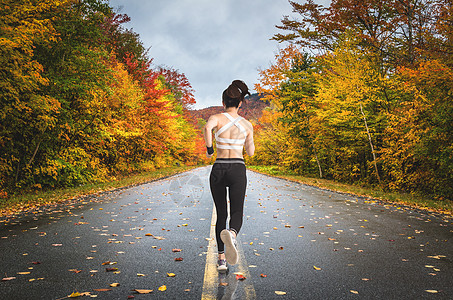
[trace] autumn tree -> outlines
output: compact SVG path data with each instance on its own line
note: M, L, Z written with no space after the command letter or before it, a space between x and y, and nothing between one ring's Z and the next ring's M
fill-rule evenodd
M334 178L350 182L366 179L371 172L375 178L380 183L380 173L376 158L376 151L381 145L382 133L386 125L386 119L385 110L391 105L383 95L382 90L388 89L386 79L380 73L379 64L373 54L358 46L358 42L352 33L347 33L334 51L318 58L322 72L316 74L318 85L315 100L318 104L317 114L319 118L320 126L325 127L323 132L327 142L325 146L330 150L330 164L331 173Z
M281 42L288 41L322 51L333 50L334 46L341 37L343 33L349 30L356 32L361 41L366 47L371 49L384 60L397 64L411 64L418 58L417 50L425 47L428 41L425 35L425 31L430 30L445 11L438 7L445 7L447 1L441 0L333 0L328 7L317 4L312 0L308 0L303 4L293 1L289 1L295 13L299 15L299 18L291 19L287 16L282 19L282 24L277 26L285 32L274 35L274 39Z
M383 141L385 146L382 150L382 156L383 166L389 177L389 187L394 190L418 191L444 198L452 199L453 195L453 171L453 103L452 92L453 72L452 68L436 60L432 60L420 64L416 69L402 68L398 75L400 96L398 107L389 113L390 124L386 129Z
M76 185L107 180L120 173L128 173L159 168L177 163L198 163L200 135L188 116L187 109L194 103L193 90L185 75L174 70L163 71L152 65L152 61L137 34L121 25L130 19L125 15L116 15L104 0L82 0L50 1L2 1L0 13L1 75L0 108L0 197L4 197L7 191L16 191L21 188L47 188Z
M450 1L438 0L357 1L353 0L334 0L327 8L308 0L303 5L290 0L294 12L299 15L299 19L284 18L279 28L286 32L274 35L275 40L316 50L312 66L303 71L304 64L297 64L297 55L289 55L288 64L278 64L261 73L265 78L261 80L262 85L270 88L262 90L274 101L279 122L288 121L283 132L277 131L282 138L288 137L288 133L299 142L304 141L309 143L300 143L300 153L309 153L310 144L315 152L321 174L341 181L367 183L378 183L385 188L438 196L451 199L453 194L449 184L452 180L451 148L453 135L451 131L453 103L450 96L452 63L451 58L452 7ZM292 156L293 165L304 165L304 156ZM284 164L282 158L276 163ZM289 147L282 151L288 153Z
M12 1L4 0L0 5L0 87L0 186L15 184L19 182L23 170L29 170L30 166L34 161L42 143L43 135L51 129L56 127L56 115L60 109L60 102L53 96L41 92L44 86L49 86L49 80L43 75L44 65L36 59L36 46L40 44L48 44L57 41L57 32L52 21L51 11L59 10L67 5L69 1Z

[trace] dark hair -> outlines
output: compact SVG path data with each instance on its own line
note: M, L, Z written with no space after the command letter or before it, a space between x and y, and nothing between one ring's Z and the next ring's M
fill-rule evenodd
M250 93L247 86L243 81L239 80L234 80L230 86L223 92L222 96L222 100L226 107L238 107L240 102L244 101L244 98L246 94L250 95Z

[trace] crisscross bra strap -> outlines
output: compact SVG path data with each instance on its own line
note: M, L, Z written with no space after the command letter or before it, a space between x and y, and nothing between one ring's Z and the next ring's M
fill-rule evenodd
M235 119L230 115L227 113L223 113L230 121L230 122L221 128L215 133L215 137L218 142L226 144L237 144L235 145L229 145L217 144L217 148L224 149L233 149L242 150L243 145L245 142L245 138L241 139L233 139L223 138L219 136L219 135L227 130L233 126L234 126L238 127L242 134L243 133L245 137L247 133L245 129L239 122L243 118L239 116L239 117Z

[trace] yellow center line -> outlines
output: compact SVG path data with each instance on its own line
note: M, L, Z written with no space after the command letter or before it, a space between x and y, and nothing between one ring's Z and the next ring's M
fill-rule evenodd
M243 273L243 275L247 278L244 282L244 289L246 297L246 299L253 300L251 299L256 299L256 294L251 276L249 270L247 261L246 261L244 253L241 245L238 241L238 253L239 255L238 260L238 264L237 268L239 272Z
M216 266L216 253L215 249L216 245L215 228L216 216L215 205L213 209L210 228L210 237L206 259L205 271L204 278L202 294L202 300L216 299L218 282L218 272Z
M202 294L201 300L205 300L216 299L219 282L219 278L217 268L217 260L216 241L215 230L216 216L215 205L213 209L211 221L210 235L207 254ZM245 257L241 244L238 242L238 258L237 271L243 274L246 279L243 283L245 298L251 300L256 298L256 294ZM235 276L233 273L229 276Z

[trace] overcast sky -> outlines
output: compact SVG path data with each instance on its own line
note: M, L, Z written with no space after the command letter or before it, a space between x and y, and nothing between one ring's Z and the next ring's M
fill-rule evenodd
M145 47L150 49L149 55L153 60L153 65L171 67L185 74L195 91L195 96L197 103L193 108L202 108L212 106L221 105L221 96L223 91L233 80L238 79L244 80L253 93L254 85L258 80L258 69L266 69L273 60L275 54L282 45L275 41L270 40L274 34L280 32L275 26L280 24L283 16L288 15L292 16L291 6L287 0L109 0L110 5L131 17L131 21L126 26L138 33ZM318 0L317 3L329 3L329 0Z

